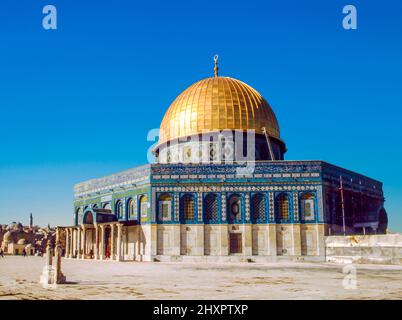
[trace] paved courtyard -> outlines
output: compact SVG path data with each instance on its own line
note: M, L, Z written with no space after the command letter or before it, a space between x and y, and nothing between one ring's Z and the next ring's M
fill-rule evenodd
M0 260L0 299L402 299L402 266L357 265L357 289L344 289L343 280L347 274L343 274L343 265L320 263L292 263L288 262L272 263L197 263L158 263L112 262L63 260L63 271L69 283L52 290L42 288L38 281L46 259L37 257L15 257L7 256Z

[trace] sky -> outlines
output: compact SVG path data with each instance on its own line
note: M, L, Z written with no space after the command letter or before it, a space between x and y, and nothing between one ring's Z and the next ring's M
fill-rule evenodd
M398 0L368 1L307 0L303 1L218 1L129 1L63 1L1 0L0 8L0 223L6 224L16 220L28 224L30 211L34 216L34 222L40 225L67 225L72 223L73 184L147 163L147 151L154 142L147 141L148 131L157 127L173 99L194 82L213 75L213 54L219 54L220 75L241 79L260 92L271 105L279 121L282 137L288 148L285 158L289 160L323 160L363 174L383 182L390 229L402 232L402 132L402 2ZM343 7L351 3L357 8L357 30L347 30L342 27ZM42 25L43 6L53 4L57 10L57 30L45 30Z

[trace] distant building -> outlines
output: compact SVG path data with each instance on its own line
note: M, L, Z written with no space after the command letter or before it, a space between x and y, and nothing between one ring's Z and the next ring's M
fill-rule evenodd
M387 219L381 182L322 161L285 161L286 146L280 135L279 127L275 114L267 102L255 89L236 79L218 76L216 67L215 76L195 83L178 96L167 111L162 121L159 141L154 151L157 159L156 163L143 166L109 176L77 184L74 189L74 217L72 226L64 227L67 257L145 261L162 260L217 260L256 259L275 260L280 256L320 259L325 253L324 236L336 234L386 233ZM252 153L253 159L241 164L235 156L239 150L250 150L249 140L243 140L249 131L254 132ZM308 116L292 114L303 120L308 123Z
M12 224L0 226L0 248L3 250L5 254L14 255L21 255L24 249L27 255L34 255L40 252L44 252L48 240L54 240L55 234L55 230L47 228L46 230L33 225L32 213L30 219L30 226L24 226L19 222L12 222Z

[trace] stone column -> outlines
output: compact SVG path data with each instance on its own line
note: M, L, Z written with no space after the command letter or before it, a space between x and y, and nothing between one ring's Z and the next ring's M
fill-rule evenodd
M80 257L79 256L79 250L80 246L79 235L80 237L78 226L75 231L76 233L76 251L77 253L76 258Z
M72 230L71 228L67 229L69 230L69 256L70 254L69 258L73 257L72 256L73 250L73 235Z
M292 229L293 247L293 255L298 256L302 255L301 254L301 228L300 223L293 223L292 225Z
M77 230L77 254L78 252L77 256L77 259L80 259L81 257L81 227L79 226Z
M243 229L244 248L243 254L246 256L251 256L252 254L252 225L250 224L244 224L242 229Z
M51 249L50 239L47 243L46 252L46 265L40 277L40 283L45 286L51 285L54 284L54 278L52 266L53 252L52 247Z
M100 241L100 250L99 257L100 255L100 260L104 260L105 258L105 229L104 225L100 225L101 238Z
M318 256L322 256L325 257L325 225L323 224L316 224L317 250L316 252Z
M70 258L74 257L73 256L73 241L74 243L73 234L73 230L71 227L69 231L70 239Z
M111 260L114 260L115 258L115 251L114 246L115 248L114 242L115 234L114 236L115 230L115 225L113 224L110 225L111 229L111 256Z
M99 259L99 233L98 226L99 225L95 224L95 240L94 253L94 257L96 260Z
M65 283L65 277L62 272L61 269L61 264L62 248L61 243L62 242L58 241L55 248L55 267L56 271L54 275L54 283L57 284Z
M71 257L73 258L75 254L76 248L76 232L75 228L72 228L71 230L72 244Z
M70 247L69 234L69 230L67 227L65 230L65 247L66 249L65 254L65 258L69 258L70 252Z
M122 226L119 222L119 224L117 224L118 229L117 238L117 255L116 260L118 261L122 261L121 247L122 233Z
M86 253L87 239L87 235L86 237L87 230L84 225L83 228L83 243L82 247L83 247L82 259L85 259L86 255L87 251Z
M55 241L57 244L60 240L60 233L61 231L59 227L56 227L56 232Z
M72 232L71 228L66 229L68 230L68 242L69 246L68 251L68 258L71 258L72 254Z
M276 244L277 246L277 241L276 228L277 230L276 224L272 223L271 222L268 226L269 233L268 236L269 256L277 256L277 249Z
M135 256L140 256L142 253L141 247L142 245L142 238L141 225L138 225L136 226L137 230L137 241L135 245Z
M46 265L50 267L52 266L53 252L51 245L50 240L47 242L46 253Z

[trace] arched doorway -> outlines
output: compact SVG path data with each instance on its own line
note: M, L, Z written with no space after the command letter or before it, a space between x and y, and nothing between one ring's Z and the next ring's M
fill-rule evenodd
M241 198L238 194L232 194L228 200L228 220L229 224L237 224L242 222ZM243 251L243 234L238 226L229 226L229 254L241 254Z
M91 211L87 211L84 216L84 218L83 223L86 224L91 224L95 223L93 221L93 215Z

